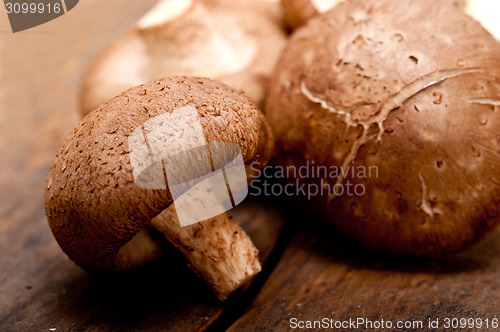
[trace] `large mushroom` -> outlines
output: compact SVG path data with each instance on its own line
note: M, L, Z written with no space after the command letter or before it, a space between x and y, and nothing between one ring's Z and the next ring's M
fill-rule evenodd
M234 160L235 153L229 156L227 146L237 147L233 151L241 151L242 165L254 164L253 168L266 165L273 151L273 138L264 116L250 99L221 83L201 78L174 77L151 82L131 89L108 101L79 123L67 137L58 152L48 174L45 197L47 217L52 231L63 251L75 262L88 271L122 271L143 265L161 255L161 247L153 234L161 234L184 254L190 265L210 286L219 299L224 299L241 284L261 270L257 255L258 251L243 230L224 213L203 221L182 227L179 223L180 211L175 209L174 195L179 193L178 178L189 181L196 177L202 177ZM161 154L169 154L158 164L148 164L151 155L139 155L143 134L150 137L146 148L153 151L160 141L166 143L158 148ZM182 159L177 158L179 152L200 148L198 143L204 141L212 148L204 154L199 151ZM170 166L177 167L177 177L169 178L166 186L163 175L169 170L163 167L168 160L174 161ZM161 130L148 132L151 119L161 119L157 124ZM203 208L193 200L187 211ZM216 157L214 147L221 143L223 152ZM186 114L194 115L199 120L188 122ZM208 170L202 167L209 153ZM246 176L243 167L243 177L246 189ZM160 173L154 173L157 165Z
M178 75L185 75L209 77L223 82L238 90L242 90L251 98L260 105L264 99L269 77L285 42L286 36L281 24L281 18L278 3L260 0L161 0L154 8L138 21L134 29L106 49L90 67L83 81L80 94L80 110L83 115L90 113L102 103L129 88L151 80Z
M404 254L432 256L456 252L476 242L493 229L499 220L500 188L500 44L478 23L454 6L433 0L347 0L329 12L312 20L294 33L280 60L270 85L266 114L275 134L279 151L299 161L304 159L337 171L335 176L323 175L322 184L328 188L327 194L317 198L329 217L341 231L371 248ZM358 191L350 195L346 192L348 185L358 186Z
M292 31L306 24L312 18L323 14L334 8L339 3L346 0L281 0L284 14L284 19L287 26ZM462 9L472 17L480 22L483 26L500 41L500 6L499 2L488 0L437 0L441 3L449 4L450 3Z

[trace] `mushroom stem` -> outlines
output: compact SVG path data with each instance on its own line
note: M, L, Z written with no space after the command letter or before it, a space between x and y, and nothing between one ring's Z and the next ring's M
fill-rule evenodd
M281 0L282 5L284 13L285 22L290 29L294 30L301 26L305 24L312 18L326 12L334 7L343 0Z
M178 220L174 205L172 205L150 221L151 225L157 230L163 234L165 238L181 251L184 256L188 259L190 267L210 285L214 294L221 300L225 300L227 296L254 275L261 271L261 266L258 259L258 251L248 236L228 214L224 213L215 217L189 226L181 227Z

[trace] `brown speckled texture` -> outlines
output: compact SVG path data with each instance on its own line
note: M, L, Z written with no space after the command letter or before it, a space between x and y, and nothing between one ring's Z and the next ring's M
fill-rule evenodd
M329 166L378 167L378 177L363 179L347 176L343 181L366 186L366 194L362 196L321 197L326 211L340 230L371 248L412 255L432 255L456 252L479 240L498 223L500 196L500 144L498 137L500 126L500 44L477 23L454 6L437 1L368 1L352 0L338 5L333 11L314 19L292 36L272 79L266 112L278 142L279 150ZM337 179L330 179L329 184L333 186Z
M258 162L265 166L273 151L273 138L264 117L257 107L241 93L236 92L221 83L202 78L174 77L147 83L131 89L112 99L81 121L67 137L57 154L48 174L46 190L46 211L52 232L66 254L79 265L88 270L117 270L127 268L127 263L117 267L116 262L124 259L116 260L117 251L152 220L157 215L171 205L172 199L168 190L147 190L135 185L129 158L128 136L137 127L150 118L186 105L192 105L197 108L207 141L231 142L240 146L245 163ZM242 242L253 255L249 264L259 270L255 249L242 230L243 238ZM180 233L189 231L189 227L179 228ZM240 228L236 225L232 225L231 231ZM238 246L239 240L231 245ZM243 266L248 262L240 262Z

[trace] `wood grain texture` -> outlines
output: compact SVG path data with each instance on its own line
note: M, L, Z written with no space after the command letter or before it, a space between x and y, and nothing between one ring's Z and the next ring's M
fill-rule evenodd
M372 320L410 321L423 321L425 327L429 319L460 318L500 318L498 310L500 303L500 229L478 245L456 256L437 260L412 259L375 253L337 235L327 226L308 221L307 215L299 221L307 226L301 225L272 273L246 313L232 325L229 331L290 331L290 319L294 317L300 320L320 320L325 317L337 320L364 318ZM395 329L399 331L416 331L421 329Z
M207 285L203 284L186 265L183 256L172 247L166 249L166 257L146 267L132 272L107 276L96 276L85 273L66 258L51 238L38 251L36 245L23 244L25 252L17 254L12 263L16 263L6 274L6 288L2 287L0 296L8 302L0 310L0 331L28 331L55 328L59 331L83 330L87 331L118 331L129 330L152 331L201 331L208 328L219 319L226 309L236 305L240 296L246 291L251 284L247 284L233 295L226 303L219 302L211 293ZM277 237L283 225L283 219L279 211L262 203L249 200L230 212L239 221L260 250L260 260L265 262L275 245ZM1 266L2 272L7 264L2 259ZM25 259L29 260L31 264L23 264Z
M104 278L87 274L68 259L62 252L52 235L45 216L43 197L45 181L48 169L63 139L79 120L76 104L78 90L84 71L103 47L126 31L157 0L135 1L108 1L85 0L64 16L34 29L12 35L2 4L0 12L0 161L0 331L46 331L54 327L59 331L122 331L126 330L163 331L195 331L207 328L218 319L228 306L233 306L248 285L226 303L220 303L186 265L182 257L174 250L170 250L171 256L140 270L122 275ZM247 231L260 251L260 259L265 260L272 250L284 221L279 211L255 202L250 201L231 212Z

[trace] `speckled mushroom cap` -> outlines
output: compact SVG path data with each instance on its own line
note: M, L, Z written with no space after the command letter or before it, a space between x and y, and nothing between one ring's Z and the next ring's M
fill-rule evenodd
M159 78L178 75L201 76L219 80L238 90L242 90L260 106L264 99L269 79L286 39L285 31L281 24L280 8L278 2L262 0L162 0L173 4L173 8L153 8L152 12L161 16L163 11L181 8L178 14L165 20L149 19L147 15L137 23L134 29L109 46L95 61L90 67L85 76L82 84L79 101L81 114L85 115L94 110L102 103L131 87Z
M133 88L106 102L97 110L83 119L67 137L58 152L48 174L45 197L46 211L52 232L66 254L79 265L88 270L112 270L128 268L128 265L118 266L116 256L118 251L156 216L172 204L171 193L167 190L144 189L135 184L129 155L128 136L148 119L186 105L196 106L207 142L232 142L240 147L245 164L258 161L264 165L269 159L273 149L272 136L265 119L254 103L241 93L236 92L225 85L205 78L174 77L150 82ZM200 224L197 231L203 229Z
M350 174L324 180L330 185L362 184L367 192L361 196L333 195L320 197L330 219L345 233L369 247L403 254L432 255L458 251L477 241L497 224L499 216L500 190L500 44L475 21L453 6L437 1L351 0L340 4L331 12L310 21L308 25L294 33L279 62L271 82L266 113L277 139L278 150L295 158L315 161L319 165L359 169L375 166L379 172L370 178Z
M327 12L332 9L339 3L347 0L281 0L284 14L284 19L289 29L294 30L307 23L312 18ZM460 8L464 8L467 2L478 1L476 0L440 0L441 3L446 2L454 5Z

